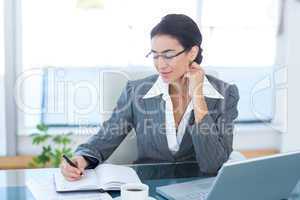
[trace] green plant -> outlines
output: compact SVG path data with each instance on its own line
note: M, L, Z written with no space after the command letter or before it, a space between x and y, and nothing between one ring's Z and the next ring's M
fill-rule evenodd
M72 157L72 149L68 146L70 145L72 141L71 141L70 137L73 133L61 134L49 134L48 132L48 128L49 127L44 124L38 124L36 127L39 132L38 133L34 133L30 135L32 138L32 145L41 146L42 144L42 152L38 155L34 157L33 156L32 162L28 165L31 167L59 167L60 163L61 163L62 155L64 154L70 157Z

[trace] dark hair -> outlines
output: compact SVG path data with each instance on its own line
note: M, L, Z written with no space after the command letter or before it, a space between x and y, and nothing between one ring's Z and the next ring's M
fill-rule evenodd
M185 15L181 14L169 14L165 16L164 16L158 24L152 29L151 34L151 40L154 36L162 34L169 35L173 37L179 41L179 42L185 49L190 50L193 46L197 46L199 47L199 51L197 56L194 61L198 63L199 65L202 61L202 48L201 50L202 37L201 33L196 23L189 17Z

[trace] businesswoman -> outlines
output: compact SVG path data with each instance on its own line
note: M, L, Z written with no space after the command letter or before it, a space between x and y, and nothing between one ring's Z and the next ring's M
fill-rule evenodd
M237 107L239 96L237 86L229 84L206 74L200 65L202 60L202 51L201 47L202 37L199 29L194 21L186 15L174 14L168 14L151 30L151 51L147 56L152 58L158 74L138 80L128 82L119 99L109 120L105 121L97 134L91 137L88 142L79 146L75 152L76 156L72 160L77 164L78 169L71 166L64 162L61 166L62 174L71 181L80 179L80 174L84 169L93 168L107 159L131 130L135 129L137 139L138 153L137 163L152 162L164 162L197 161L202 172L214 173L227 161L232 150L233 132L233 121L238 115Z

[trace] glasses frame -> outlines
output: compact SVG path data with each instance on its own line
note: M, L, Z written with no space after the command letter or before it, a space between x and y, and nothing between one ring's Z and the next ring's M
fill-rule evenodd
M152 58L155 60L156 60L160 57L161 57L165 60L170 60L180 55L189 49L186 48L181 51L172 56L167 56L162 53L157 53L157 56ZM146 58L150 58L148 57L153 53L155 52L151 51L146 55Z

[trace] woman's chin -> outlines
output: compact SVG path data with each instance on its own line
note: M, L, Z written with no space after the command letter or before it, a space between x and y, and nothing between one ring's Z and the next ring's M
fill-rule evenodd
M185 81L185 80L184 76L178 77L179 78L175 77L165 76L161 76L161 77L163 81L164 82L170 84L170 83L179 82Z
M161 77L164 83L168 83L168 84L172 82L172 79L170 77L166 77L162 76Z

